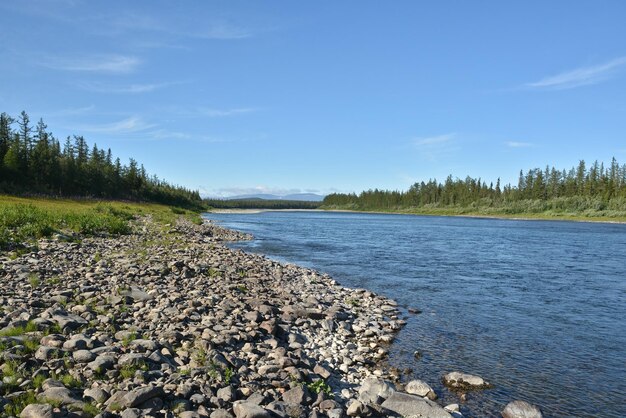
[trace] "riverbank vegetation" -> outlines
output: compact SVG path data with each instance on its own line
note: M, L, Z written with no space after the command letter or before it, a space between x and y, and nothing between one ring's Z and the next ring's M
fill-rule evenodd
M174 224L178 216L184 216L196 223L202 222L198 212L158 204L106 201L39 198L25 198L0 195L0 252L10 250L21 250L35 245L35 239L56 235L62 240L77 240L81 237L93 235L121 235L129 233L131 229L129 221L136 216L149 215L161 225Z
M322 202L312 201L277 200L253 199L235 199L231 200L221 199L206 199L205 202L209 207L216 209L318 209L322 204Z
M128 165L122 164L119 158L114 158L110 149L99 149L95 144L91 148L83 136L66 137L64 145L48 130L47 126L41 119L36 125L32 124L27 113L23 112L16 119L5 113L0 114L0 193L19 195L42 195L60 197L88 197L100 199L116 199L153 202L198 209L203 206L198 192L170 184L154 176L150 176L142 165L131 158Z
M359 194L333 194L326 196L321 209L331 209L452 215L518 216L535 218L540 217L557 217L570 219L587 218L609 218L619 220L626 220L626 164L620 166L614 158L606 168L602 163L595 162L588 168L584 161L569 170L561 170L551 167L531 169L526 172L520 171L518 185L501 185L499 178L495 184L488 184L479 178L453 179L451 175L442 183L434 179L427 182L416 183L406 191L367 190Z

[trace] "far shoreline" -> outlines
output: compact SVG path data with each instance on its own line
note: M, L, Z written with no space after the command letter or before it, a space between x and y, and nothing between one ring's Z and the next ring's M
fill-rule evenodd
M505 220L528 221L562 221L592 223L615 224L626 224L626 219L618 217L613 219L607 218L595 218L571 215L557 216L552 216L539 214L535 215L526 214L518 215L512 215L500 214L496 215L474 214L461 214L443 213L409 212L385 211L375 211L340 209L280 209L259 208L255 209L210 209L203 213L240 214L256 214L264 212L326 212L376 214L398 215L421 216L460 217L467 218Z

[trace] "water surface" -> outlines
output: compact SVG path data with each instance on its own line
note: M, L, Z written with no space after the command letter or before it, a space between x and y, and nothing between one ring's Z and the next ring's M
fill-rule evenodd
M367 288L395 299L403 306L408 323L391 347L390 362L396 367L413 369L406 378L422 378L437 390L442 403L460 403L459 398L441 386L440 377L448 371L459 370L479 375L496 385L494 389L470 393L461 410L467 416L497 416L509 400L522 399L539 405L547 416L587 416L626 417L626 225L553 221L531 221L298 211L294 212L264 212L253 214L206 214L226 227L252 233L256 239L235 246L277 259L311 267L330 274L343 286ZM418 308L424 312L419 315L407 314L408 307ZM417 350L423 355L417 360L412 354Z

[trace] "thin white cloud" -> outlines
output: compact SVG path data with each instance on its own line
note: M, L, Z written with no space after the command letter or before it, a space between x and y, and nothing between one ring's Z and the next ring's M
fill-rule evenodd
M556 90L569 89L586 85L596 84L606 80L622 66L626 63L626 57L619 57L603 64L586 67L582 67L555 75L547 77L535 82L527 83L525 87L537 89L552 89Z
M194 134L176 131L171 131L164 129L157 129L145 133L146 139L161 140L180 140L207 143L218 143L239 142L239 140L235 139L205 135L196 135Z
M456 136L455 132L446 134L428 137L413 138L412 142L413 146L418 152L421 158L431 162L435 162L448 157L452 154L460 150L460 148L455 140Z
M106 21L113 30L114 33L135 32L150 32L163 34L181 38L188 38L224 40L232 40L248 38L252 36L252 32L249 30L234 24L220 20L210 19L185 19L184 21L173 19L166 21L160 20L152 16L132 14L121 15L114 18L107 17Z
M68 108L45 112L37 112L44 115L44 117L60 117L81 115L92 112L95 108L95 105L91 105L82 107Z
M83 132L82 131L95 133L118 134L125 134L141 132L155 127L156 125L147 123L139 117L133 116L119 121L106 124L84 125L80 125L75 128L78 133Z
M201 108L198 112L202 115L214 118L215 117L225 117L248 113L255 111L257 109L251 108L243 108L225 109L205 108Z
M419 148L430 147L437 145L447 143L456 136L453 132L448 134L428 137L416 138L413 141L414 145Z
M46 67L58 70L80 72L108 73L113 74L120 74L131 73L135 71L142 62L137 57L118 55L92 55L94 56L72 57L50 57L44 61L42 65Z
M176 84L182 84L179 82L166 83L132 84L124 86L116 86L99 83L77 83L77 86L85 90L95 92L101 93L124 94L134 94L147 93L151 92Z
M204 29L193 33L188 33L189 36L205 39L226 40L232 40L249 38L253 35L249 30L229 24L223 23L215 23Z
M230 187L220 188L213 191L212 195L218 197L229 197L241 195L249 195L268 194L282 196L301 193L302 189L291 188L293 189L279 188L260 185L259 186L249 187Z
M508 147L513 148L526 148L535 146L533 144L528 142L510 141L506 141L505 143Z
M207 117L212 118L229 117L259 111L259 108L250 107L222 108L201 106L195 107L190 107L173 105L163 107L162 111L166 113L175 115L180 117L191 118L205 118Z

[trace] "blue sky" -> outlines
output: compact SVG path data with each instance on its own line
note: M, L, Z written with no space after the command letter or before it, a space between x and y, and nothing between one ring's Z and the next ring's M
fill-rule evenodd
M261 1L119 1L42 0L0 3L0 110L15 115L25 109L33 119L43 118L57 137L80 134L126 160L133 156L151 172L171 182L200 190L203 195L223 196L252 192L352 192L370 188L405 189L421 179L470 176L515 183L519 170L550 165L568 169L581 159L626 162L626 2L622 1L423 1L327 1L313 2Z

